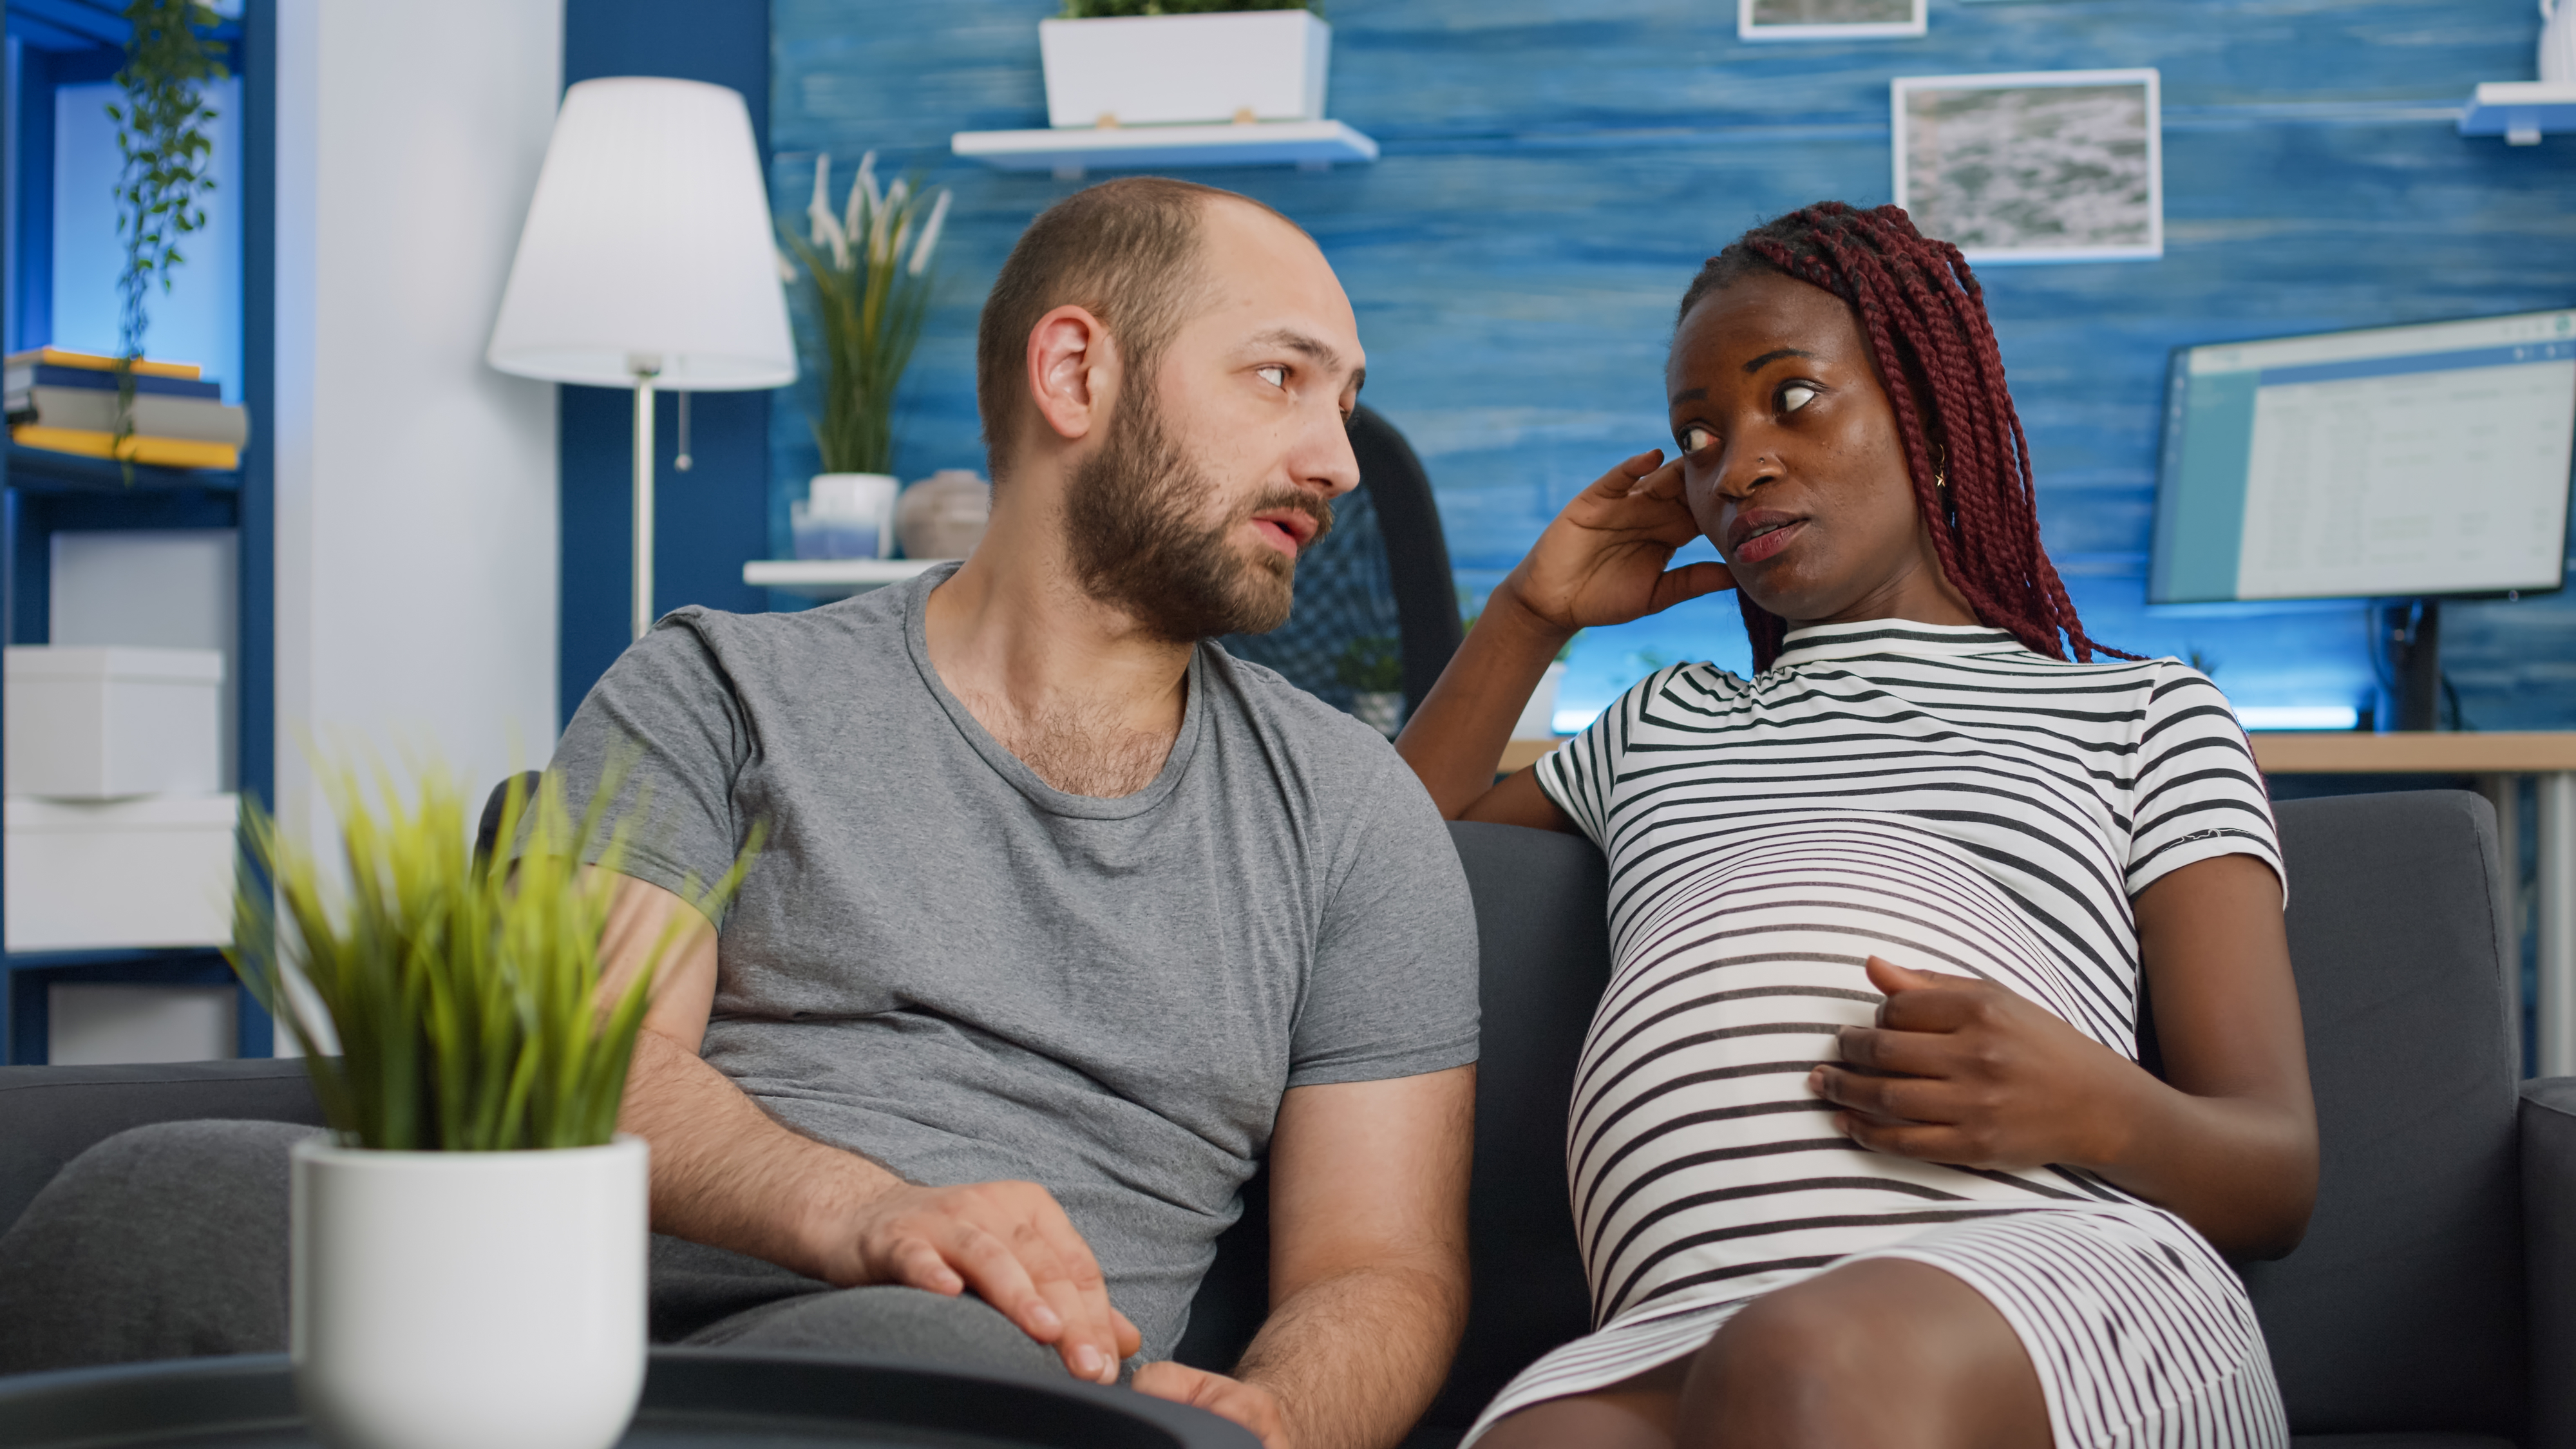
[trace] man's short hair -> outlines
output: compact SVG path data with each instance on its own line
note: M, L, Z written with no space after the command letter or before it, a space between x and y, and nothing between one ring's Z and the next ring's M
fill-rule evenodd
M1128 177L1101 183L1067 197L1038 215L1014 245L981 312L977 345L977 399L991 473L998 486L1010 470L1023 425L1033 410L1025 375L1028 340L1037 322L1056 307L1077 304L1094 314L1114 336L1129 379L1147 379L1201 289L1200 219L1208 202L1219 199L1244 202L1277 216L1276 210L1235 193L1167 177Z

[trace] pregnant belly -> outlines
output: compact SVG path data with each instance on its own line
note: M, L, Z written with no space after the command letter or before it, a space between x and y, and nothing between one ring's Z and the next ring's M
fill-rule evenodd
M1858 1251L1887 1245L1937 1222L2096 1198L2107 1190L2054 1168L2008 1174L1871 1154L1841 1137L1805 1077L1819 1061L1837 1059L1836 1030L1873 1022L1880 1000L1861 964L1873 954L1914 969L1987 976L2066 1016L2067 969L2031 933L2021 907L1952 847L1896 822L1845 821L1778 828L1662 875L1652 898L1630 902L1622 924L1618 968L1595 1014L1578 1074L1568 1134L1569 1178L1598 1321L1764 1292Z

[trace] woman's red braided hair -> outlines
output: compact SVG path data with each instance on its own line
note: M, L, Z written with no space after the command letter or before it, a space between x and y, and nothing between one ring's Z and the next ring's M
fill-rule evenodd
M1681 300L1681 318L1708 295L1755 271L1776 272L1831 292L1852 308L1895 414L1917 499L1945 574L1985 625L2007 631L2036 653L2088 662L2095 652L2131 658L2086 636L2071 601L2040 543L2028 443L2006 386L1999 350L1975 276L1955 246L1920 235L1904 210L1890 205L1863 212L1841 202L1823 202L1759 225L1709 260ZM1786 623L1738 593L1757 671L1769 668L1783 646Z

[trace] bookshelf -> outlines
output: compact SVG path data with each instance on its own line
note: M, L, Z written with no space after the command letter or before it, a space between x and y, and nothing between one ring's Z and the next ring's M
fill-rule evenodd
M229 136L240 149L239 191L230 199L239 216L240 400L251 413L251 439L236 470L192 470L137 466L130 477L113 461L27 448L12 441L0 450L0 496L5 496L5 542L0 544L0 593L9 644L50 643L52 539L61 532L230 529L237 549L235 786L247 797L270 805L274 786L274 506L272 448L277 0L246 0L217 31L242 89ZM111 0L6 0L7 25L16 50L9 175L12 218L6 351L15 352L53 342L57 93L60 87L106 81L122 63L123 6ZM226 986L233 978L216 948L138 948L0 954L0 1063L42 1062L48 1053L50 988L57 984ZM273 1050L272 1022L247 993L237 995L233 1049L239 1057L265 1057Z

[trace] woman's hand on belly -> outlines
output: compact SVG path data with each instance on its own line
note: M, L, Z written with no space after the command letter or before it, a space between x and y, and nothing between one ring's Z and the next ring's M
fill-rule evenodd
M2090 1165L2117 1160L2136 1087L2151 1080L2135 1064L2089 1038L2029 999L1987 980L1906 969L1874 955L1866 962L1870 979L1886 996L1873 1027L1844 1027L1837 1035L1843 1063L1819 1065L1809 1076L1810 1089L1839 1108L1837 1126L1858 1145L1888 1154L1965 1167L2016 1170L2051 1164Z

